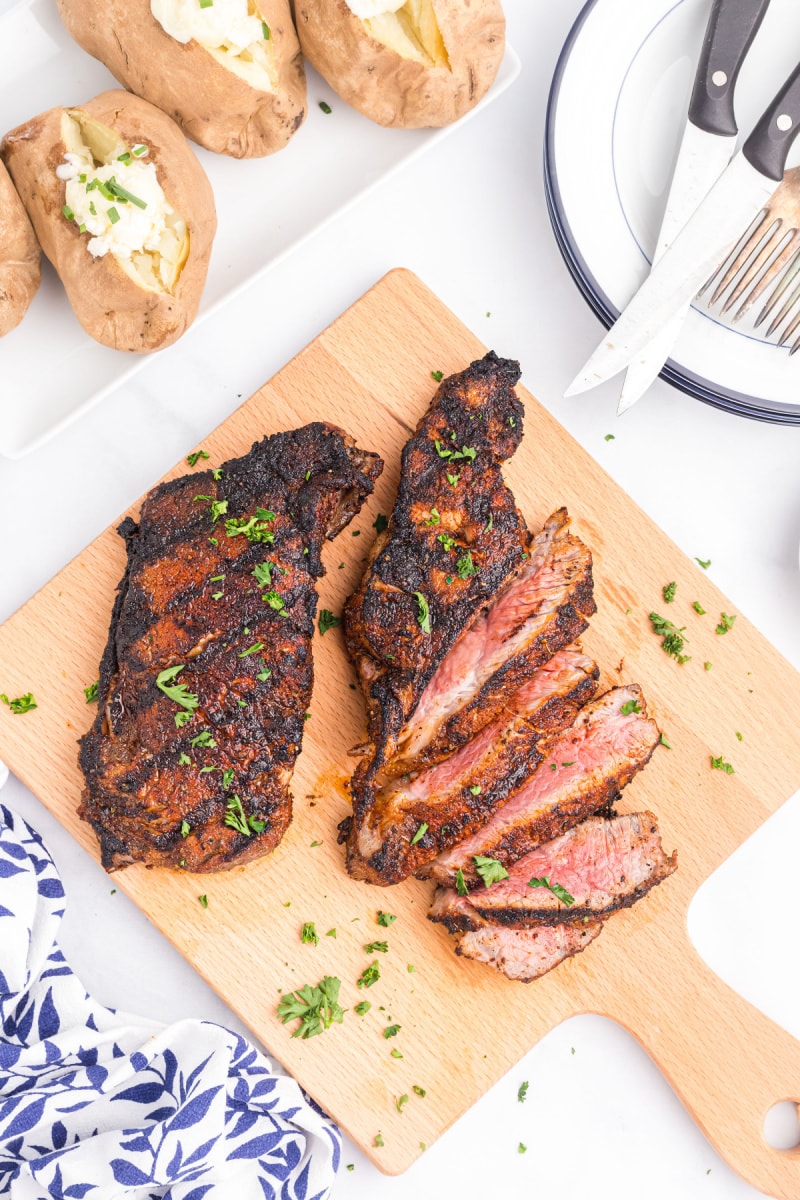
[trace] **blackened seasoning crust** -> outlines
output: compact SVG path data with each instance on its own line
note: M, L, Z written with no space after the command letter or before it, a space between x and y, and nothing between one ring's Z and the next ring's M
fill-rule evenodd
M338 428L317 422L298 430L262 439L244 457L226 462L220 471L196 472L157 486L144 500L138 524L127 518L118 529L126 542L128 561L113 610L108 642L101 662L97 718L81 742L80 761L86 783L78 813L93 826L100 842L103 864L108 870L136 862L203 872L226 869L264 855L277 846L291 819L290 778L300 748L313 680L311 645L317 601L315 582L323 573L320 556L323 539L334 537L361 508L383 466L377 455L361 450ZM181 667L168 678L162 672Z

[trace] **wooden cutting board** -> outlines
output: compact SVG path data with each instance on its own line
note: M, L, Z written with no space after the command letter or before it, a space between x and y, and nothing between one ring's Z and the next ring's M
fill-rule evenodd
M624 810L650 808L658 815L667 852L679 849L679 871L635 908L616 915L590 949L534 984L524 986L455 956L448 933L424 919L432 887L415 880L387 890L349 880L335 827L347 810L348 748L363 737L364 714L338 628L315 640L316 682L303 750L294 776L295 820L279 849L257 864L217 876L193 877L132 867L113 877L383 1172L400 1173L548 1031L573 1013L603 1013L628 1027L654 1059L719 1153L755 1188L787 1200L800 1196L800 1152L776 1152L762 1138L763 1115L777 1101L800 1098L800 1044L723 984L700 959L687 935L686 911L700 884L800 785L800 758L795 725L800 706L800 677L741 615L725 637L714 633L721 612L734 613L731 604L530 395L520 390L526 406L525 438L505 474L531 527L563 503L594 556L598 612L583 643L603 668L603 686L637 680L672 748L661 748L624 794ZM337 613L359 579L378 512L391 512L403 444L436 390L430 371L455 372L484 353L484 346L413 275L399 270L384 278L205 440L211 466L247 451L254 439L319 418L338 423L387 461L375 495L357 520L324 553L327 575L320 583L320 605ZM0 628L0 687L12 697L33 690L39 708L21 717L0 710L0 757L96 856L93 834L74 815L82 784L76 762L76 739L92 722L82 688L95 678L124 557L123 541L109 528ZM293 1039L275 1015L280 994L329 974L341 978L345 1022L310 1040ZM664 653L647 617L653 608L687 628L689 661L681 667ZM355 983L371 962L379 961L381 977L368 991ZM315 921L320 945L301 943L301 926ZM733 763L735 774L710 769L712 754ZM665 606L661 587L676 580L676 601ZM365 953L364 945L386 939L389 953ZM397 916L388 929L375 923L378 909ZM364 1017L352 1011L365 998L373 1006ZM382 1033L392 1023L401 1029L391 1040ZM690 608L695 599L708 611L701 617Z

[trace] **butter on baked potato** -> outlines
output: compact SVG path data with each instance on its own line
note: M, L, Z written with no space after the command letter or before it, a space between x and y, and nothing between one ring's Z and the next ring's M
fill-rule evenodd
M381 125L407 127L443 126L461 117L479 101L494 80L504 54L505 20L500 0L295 0L295 16L300 45L309 62L347 103Z
M25 314L39 286L41 276L39 245L24 207L4 166L0 161L0 338L17 326Z
M61 279L78 320L92 338L115 349L137 352L155 351L176 341L194 320L204 286L217 222L213 194L201 165L174 121L146 101L116 89L77 107L51 109L5 135L0 152L28 214L42 249Z
M126 88L161 108L179 124L186 135L209 150L239 158L264 156L284 147L305 118L306 90L304 64L287 0L104 0L58 0L59 12L69 33L89 53L101 61Z

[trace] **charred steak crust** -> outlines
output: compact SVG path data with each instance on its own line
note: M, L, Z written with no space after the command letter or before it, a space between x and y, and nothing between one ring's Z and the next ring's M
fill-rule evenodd
M519 364L490 353L465 370L444 380L403 451L399 491L387 528L377 539L362 584L345 605L344 626L347 648L354 661L366 699L374 772L395 752L397 736L447 649L453 644L484 601L492 596L519 564L529 544L529 534L498 466L516 451L522 434L524 408L512 389L520 377ZM422 630L418 592L429 605L430 634Z
M276 846L291 820L290 778L301 743L313 678L311 647L317 601L315 582L323 572L320 555L323 539L334 537L361 508L383 466L377 455L356 449L352 439L333 426L315 422L299 430L262 439L244 457L224 463L221 471L196 472L159 485L144 499L138 524L128 518L118 528L126 543L127 565L113 608L108 641L101 661L97 718L80 743L80 763L86 783L78 813L94 827L107 870L136 861L192 871L218 871L264 855ZM155 681L168 668L181 668L162 684L177 691L166 695Z

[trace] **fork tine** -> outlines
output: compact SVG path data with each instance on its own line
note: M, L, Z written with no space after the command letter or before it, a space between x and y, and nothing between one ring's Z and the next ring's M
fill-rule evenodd
M722 277L708 302L710 306L715 304L719 297L736 277L743 266L762 243L763 239L770 236L776 222L774 217L767 210L763 210L756 219L757 224L751 225L733 251L733 258L725 270L725 262L711 277L703 289L705 291L724 270Z
M749 293L765 280L765 287L780 269L779 264L783 253L791 243L795 235L795 230L785 228L784 222L780 220L775 229L774 234L759 250L743 270L722 307L722 313L728 313L743 297L742 310L746 307Z
M762 268L751 289L744 297L733 318L734 323L738 322L748 311L775 279L781 279L798 254L798 241L800 234L797 230L787 230L775 256L768 261L761 264ZM728 311L745 289L744 278L735 288L722 310L724 312ZM748 285L753 277L753 272L749 272L746 278Z
M792 338L797 330L800 326L800 309L794 312L794 316L778 340L778 346L782 348ZM795 295L796 300L800 294L800 290Z
M774 289L755 321L754 325L757 329L771 313L784 296L787 290L791 287L800 267L800 249L798 249L783 271L778 277ZM776 323L781 323L779 317Z

